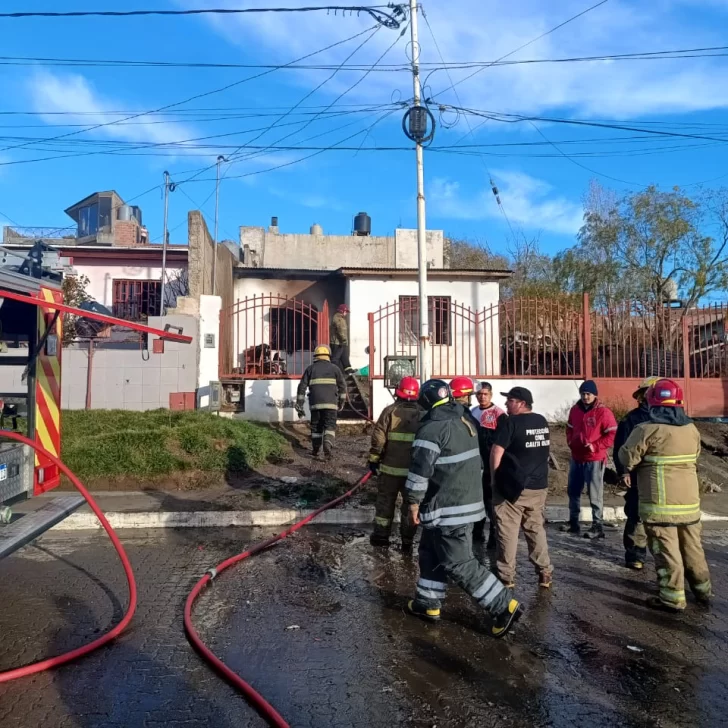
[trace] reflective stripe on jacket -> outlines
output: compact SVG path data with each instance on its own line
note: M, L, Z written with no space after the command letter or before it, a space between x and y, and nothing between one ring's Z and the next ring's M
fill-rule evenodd
M380 462L380 472L384 474L407 478L411 457L411 451L422 412L422 410L416 402L398 401L384 409L380 415L372 433L369 462Z
M307 388L309 392L309 407L312 411L325 409L338 410L344 403L346 399L346 384L342 373L339 367L326 360L320 360L313 363L306 369L298 386L297 393L297 405L303 406Z
M455 526L477 522L485 518L481 477L481 460L476 428L460 404L449 403L434 408L424 416L418 429L412 449L412 461L406 483L408 504L420 504L420 521L424 528Z
M699 483L697 473L697 461L700 451L700 435L693 423L679 426L647 422L637 425L617 455L627 471L635 471L640 502L639 511L643 521L650 524L686 524L698 521L700 517Z

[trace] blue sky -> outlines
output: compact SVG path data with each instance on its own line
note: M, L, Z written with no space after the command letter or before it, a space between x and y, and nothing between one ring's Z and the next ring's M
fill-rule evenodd
M415 225L414 152L365 151L367 146L405 146L399 109L390 113L393 100L412 98L411 78L407 73L344 71L308 70L282 70L157 114L109 125L137 112L153 110L236 82L261 71L243 69L64 67L33 65L0 65L0 112L36 112L0 116L0 225L13 221L22 226L65 226L72 223L62 210L94 191L112 188L141 208L152 239L161 240L162 204L160 189L137 196L159 184L166 168L179 183L200 172L195 180L180 185L170 198L171 241L186 242L186 211L201 206L211 228L214 211L214 167L217 154L233 154L239 145L362 146L361 151L329 151L300 162L311 151L263 150L224 167L220 201L220 237L236 239L239 225L265 225L277 214L282 232L305 232L314 221L332 233L347 233L358 210L370 212L375 235ZM499 187L503 209L516 233L539 237L544 248L551 253L572 244L581 220L583 196L592 177L624 193L650 183L666 186L728 183L728 155L722 142L652 136L625 140L636 133L545 122L511 124L469 116L472 136L465 117L449 112L437 130L434 145L536 143L543 145L490 147L486 156L428 152L425 163L428 227L488 242L495 251L503 251L510 229L490 190L489 174ZM426 92L439 103L491 111L632 125L655 121L651 128L725 137L728 130L728 57L667 60L515 65L486 69L451 90L447 73L438 70L428 80ZM257 64L283 64L372 27L371 19L320 14L0 20L3 56ZM728 0L613 0L512 56L511 61L723 46L728 19ZM541 0L432 0L422 3L445 61L488 61L503 56L594 3L587 0L546 3ZM382 27L348 62L370 65L393 43L382 64L405 64L409 36ZM5 3L2 10L119 9L127 6L115 0L25 0ZM239 7L239 0L140 0L134 8ZM369 33L305 61L324 65L341 63ZM420 21L423 62L437 63L440 58L426 23ZM50 143L36 141L101 123L107 125ZM321 87L283 120L278 117L325 81ZM310 5L310 0L286 0L285 6ZM562 153L588 152L589 156L567 159ZM29 164L27 159L73 155ZM244 3L246 7L276 4L257 0ZM253 142L261 130L276 121L274 128ZM472 71L452 71L455 82ZM322 117L314 116L344 94ZM187 141L217 135L214 140Z

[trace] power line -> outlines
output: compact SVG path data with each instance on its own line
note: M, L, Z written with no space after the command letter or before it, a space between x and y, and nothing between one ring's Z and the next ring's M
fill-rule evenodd
M99 10L77 11L58 11L12 12L0 13L0 19L41 18L115 17L154 16L186 16L212 14L217 15L231 15L273 13L303 13L324 11L345 14L368 14L380 24L388 27L399 28L401 10L399 6L384 5L374 6L340 6L332 5L330 6L251 8L238 9L226 8L213 8L174 10L150 9L123 11L103 11Z
M591 62L629 60L667 60L699 58L724 57L728 56L728 45L696 48L584 56L511 60L444 62L440 64L424 62L419 63L422 69L431 70L464 70L517 65L578 63ZM36 65L86 67L94 67L185 68L212 69L228 68L233 69L278 69L278 64L265 64L152 60L63 58L26 56L0 56L0 65ZM334 64L292 64L280 70L330 70L340 67ZM406 64L381 64L375 72L411 72L411 67ZM342 67L347 70L358 71L366 71L366 64L349 64Z
M252 80L268 75L278 69L267 70L213 90L194 95L184 100L165 105L151 111L152 113L156 113L180 106L195 100L226 91ZM84 130L79 130L57 136L53 140L64 138L78 134L99 129L144 116L150 112L135 113L122 119L93 125ZM368 28L350 37L308 54L292 61L289 63L296 63L336 47L367 33L372 28ZM1 151L7 151L12 149L21 148L26 145L22 144L12 147L4 147ZM291 64L283 64L278 68L282 68Z
M574 21L588 13L607 3L610 0L600 0L599 2L591 6L531 40L512 51L497 59L494 63L498 63L515 54L527 47L547 36L555 32L566 25ZM494 64L490 64L477 69L472 73L447 87L433 96L443 93L454 88L464 82L472 78L486 68L490 67Z

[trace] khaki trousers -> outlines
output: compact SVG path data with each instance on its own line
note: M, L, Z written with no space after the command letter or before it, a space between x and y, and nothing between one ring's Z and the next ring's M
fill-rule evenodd
M537 573L552 573L552 567L549 556L545 527L545 518L544 513L547 494L547 488L537 490L525 489L516 502L512 504L495 491L493 500L496 519L498 545L497 550L497 574L504 583L509 584L514 583L516 571L516 558L519 533L522 526L527 543L529 559L536 568Z
M708 599L711 595L711 583L709 570L701 542L702 524L698 522L690 525L660 526L645 524L649 548L654 558L658 579L660 600L673 608L684 609L686 605L684 585L685 578L697 599L701 600Z

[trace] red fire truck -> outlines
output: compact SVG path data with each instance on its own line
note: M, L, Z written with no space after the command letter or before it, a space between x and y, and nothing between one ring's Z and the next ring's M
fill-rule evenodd
M155 329L139 323L125 321L102 313L74 308L63 304L62 285L63 269L71 262L62 260L53 249L38 241L25 259L0 247L0 399L2 403L0 421L0 506L6 506L20 499L36 496L56 488L60 483L60 472L51 461L28 446L2 438L2 429L16 429L57 457L61 457L61 439L62 315L68 314L107 325L121 326L169 340L190 343L192 339L177 331ZM84 502L77 495L57 499L8 526L0 527L0 558L11 553L63 519Z

